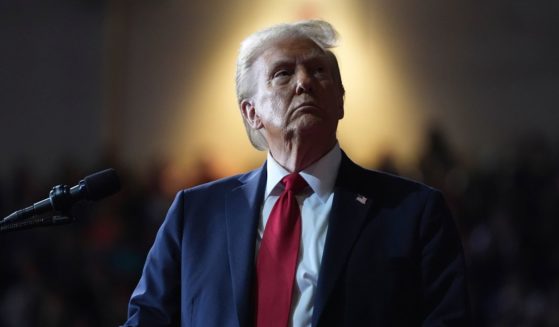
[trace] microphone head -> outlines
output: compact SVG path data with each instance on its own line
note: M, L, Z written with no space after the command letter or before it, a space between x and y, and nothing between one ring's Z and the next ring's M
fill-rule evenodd
M116 172L113 168L111 168L92 174L88 176L83 179L83 183L85 187L84 199L91 200L95 201L111 195L119 191L121 186L120 185L120 180Z

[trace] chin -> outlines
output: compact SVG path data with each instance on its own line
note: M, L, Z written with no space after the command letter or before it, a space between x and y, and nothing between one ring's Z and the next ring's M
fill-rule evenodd
M291 124L291 129L301 131L299 132L311 131L315 129L323 127L323 121L320 117L313 115L305 115L300 117L295 121Z
M296 135L300 138L311 140L322 141L325 135L330 135L331 133L329 126L322 121L318 120L310 121L299 125L294 128L291 128L290 134Z

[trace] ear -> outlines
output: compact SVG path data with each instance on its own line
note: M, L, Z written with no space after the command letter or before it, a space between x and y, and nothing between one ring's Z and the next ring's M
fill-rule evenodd
M343 119L344 115L344 105L345 95L345 91L342 85L341 91L338 97L336 102L338 113L338 120L339 120Z
M245 99L241 101L240 105L241 113L244 119L251 128L255 129L259 129L263 127L263 125L258 114L257 115L255 107L252 101Z
M344 108L343 101L341 101L341 102L338 106L338 120L339 120L343 119L344 115Z

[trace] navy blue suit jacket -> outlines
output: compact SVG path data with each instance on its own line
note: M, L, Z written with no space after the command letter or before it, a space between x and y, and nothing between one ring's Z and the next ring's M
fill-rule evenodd
M363 169L349 160L344 154L336 182L325 247L315 296L312 322L313 326L464 326L469 325L469 306L466 286L464 256L455 226L440 193L424 185L382 173ZM255 268L254 263L257 225L265 187L266 171L265 166L246 174L227 178L179 192L170 209L156 237L154 244L147 257L142 276L130 300L128 320L124 326L220 326L253 326L252 286Z

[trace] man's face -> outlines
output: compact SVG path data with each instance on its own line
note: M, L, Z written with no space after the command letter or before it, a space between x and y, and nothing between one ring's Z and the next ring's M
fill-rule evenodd
M252 127L260 130L268 142L283 142L296 137L304 141L334 143L338 120L343 117L343 95L341 85L334 80L332 59L315 44L311 41L306 39L287 39L275 43L262 52L252 67L251 76L255 91L252 97L242 103L243 114Z

